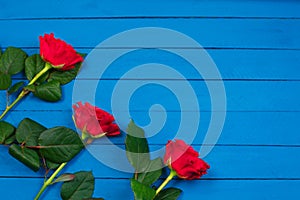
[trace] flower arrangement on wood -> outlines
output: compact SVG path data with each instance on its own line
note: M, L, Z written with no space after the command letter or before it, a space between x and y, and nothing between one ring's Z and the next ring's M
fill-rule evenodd
M149 146L143 130L132 121L131 121L128 126L126 138L125 142L128 160L135 169L135 173L131 181L131 186L136 200L142 199L149 200L165 200L163 199L175 200L179 197L182 191L180 189L172 187L165 189L164 188L175 176L187 180L199 179L203 175L207 173L207 171L210 167L206 162L199 157L199 153L195 151L192 147L188 145L182 140L168 141L163 159L159 158L150 160ZM161 176L164 168L169 168L170 172L163 182L157 187L156 183Z
M92 127L92 130L100 130L99 135L90 135L91 137L84 135L81 137L87 137L90 139L80 138L78 133L71 129L63 126L47 128L32 119L26 118L21 121L17 127L5 121L0 121L0 144L3 144L9 147L9 154L22 163L34 171L39 171L40 167L44 168L45 174L45 179L44 183L34 199L36 200L40 198L47 187L59 182L63 182L61 189L61 197L63 200L74 199L85 199L92 198L94 187L94 177L92 172L80 171L73 174L68 173L60 175L60 173L70 160L71 160L87 145L97 138L104 136L115 136L120 134L120 129L113 121L113 116L105 111L98 108L87 103L83 104L79 102L74 105L73 104L75 124L78 127L82 125L79 123L84 123L83 127ZM106 134L102 131L108 131L110 130L115 130L110 134ZM86 107L82 105L88 105Z
M95 185L95 179L91 171L80 171L72 174L68 173L59 175L67 164L71 160L89 144L98 138L117 136L121 134L120 128L116 123L113 115L87 102L78 102L72 106L74 112L72 118L77 129L81 134L67 127L61 126L48 128L29 118L23 119L16 127L12 124L1 120L20 100L30 93L43 100L53 102L60 100L62 96L61 86L70 82L76 77L83 61L83 55L76 52L74 48L61 39L55 38L53 33L40 36L40 53L29 56L21 49L9 46L2 55L0 50L0 90L6 90L7 100L7 105L0 117L0 144L7 146L10 155L37 173L43 167L45 174L45 181L34 199L38 200L49 186L59 182L63 182L60 195L63 200L76 199L102 199L92 197ZM149 146L143 130L130 120L126 134L125 143L126 155L134 170L134 174L130 181L135 200L176 200L182 192L179 188L172 187L164 189L167 184L176 176L182 179L189 180L198 179L207 173L210 167L191 146L179 139L167 142L163 158L151 159ZM23 72L28 80L27 86L23 80L12 84L12 75ZM166 177L163 173L164 170L170 172ZM14 101L10 103L11 97L15 97ZM165 179L160 185L158 180Z
M60 39L56 39L53 33L38 37L40 40L40 54L35 54L28 57L26 53L22 49L13 47L8 47L0 58L0 90L7 90L7 99L15 93L19 93L11 104L8 100L6 108L0 116L0 120L23 98L30 93L32 93L37 97L45 101L54 102L61 99L62 95L61 85L67 84L75 78L80 68L83 61L83 54L77 53L71 45ZM26 86L23 80L12 85L12 80L11 75L24 72L29 82Z

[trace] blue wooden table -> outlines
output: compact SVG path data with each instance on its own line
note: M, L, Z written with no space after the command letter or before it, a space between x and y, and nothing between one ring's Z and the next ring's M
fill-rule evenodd
M151 149L160 148L170 139L174 138L180 122L182 112L201 113L200 127L191 144L198 150L204 146L213 146L212 151L204 158L211 166L209 173L200 180L192 181L174 181L169 185L179 187L184 191L180 199L190 200L195 199L273 199L300 199L300 175L300 130L299 126L300 104L300 2L295 0L250 0L246 1L230 0L207 1L201 0L146 1L142 0L121 1L98 0L76 1L70 0L36 1L0 0L0 45L3 50L10 45L24 48L28 54L39 53L38 36L51 32L70 43L80 52L89 53L101 42L112 36L127 30L144 27L159 27L177 31L190 37L203 46L215 63L221 75L221 79L205 79L195 72L187 61L169 52L162 51L160 46L139 49L116 59L101 77L84 77L75 81L89 86L100 79L94 104L111 112L111 101L113 88L116 83L127 84L146 81L153 83L138 90L132 95L130 106L131 115L140 126L147 125L150 120L148 112L151 105L159 103L165 106L167 121L162 130L149 139ZM75 128L71 120L74 82L63 87L63 100L55 104L40 101L29 95L4 119L16 125L24 118L29 117L50 128L61 125ZM87 151L83 151L65 168L64 172L75 172L81 170L92 170L96 178L95 196L113 200L126 199L133 199L129 179L131 174L114 169L98 161ZM6 147L0 145L0 199L32 199L39 189L44 179L42 170L36 174L9 156ZM168 81L175 85L180 85L183 79L166 79L159 80L154 77L140 78L138 74L130 79L119 79L132 68L146 63L158 63L169 66L182 74L192 87L199 102L200 110L180 110L180 104L174 95L165 88L161 88L155 81ZM225 123L216 145L202 143L213 112L226 113ZM207 83L223 83L226 91L226 110L211 110L212 101L206 87ZM59 199L59 184L48 189L42 199ZM122 44L113 48L103 49L107 52L133 48ZM114 144L122 146L125 138L124 134L111 140ZM3 91L0 95L1 110L5 107L5 95ZM190 50L189 46L172 46L173 49ZM115 160L114 155L109 152L104 152L108 159ZM163 111L158 109L155 114L161 117ZM82 92L82 101L89 88ZM24 79L18 76L15 80Z

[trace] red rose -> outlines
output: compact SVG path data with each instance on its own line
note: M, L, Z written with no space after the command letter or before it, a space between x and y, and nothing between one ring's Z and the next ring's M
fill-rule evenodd
M199 158L199 153L195 151L192 147L188 145L182 140L175 140L175 142L169 140L166 146L166 152L164 158L164 162L172 169L176 171L177 175L181 178L189 180L196 179L200 178L203 175L207 173L207 169L211 168L210 167L206 162Z
M76 63L81 62L83 61L83 57L76 53L76 52L73 47L62 40L54 38L54 34L52 33L50 34L45 34L43 38L42 36L39 37L40 41L40 54L44 61L45 61L51 64L54 68L58 68L62 70L69 70L74 68Z
M78 103L73 105L74 113L74 120L77 128L83 131L93 137L96 137L104 134L108 136L113 136L118 135L120 134L120 130L117 124L114 123L115 120L113 116L105 111L88 103L82 104L82 102L78 102Z

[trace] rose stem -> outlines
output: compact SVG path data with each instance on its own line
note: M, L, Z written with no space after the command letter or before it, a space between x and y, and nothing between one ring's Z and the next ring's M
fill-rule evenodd
M156 195L157 194L168 184L168 182L172 180L172 178L176 176L177 175L176 171L172 170L171 170L169 175L166 179L159 187L156 191Z
M1 113L0 120L1 120L13 106L19 102L24 96L30 92L28 91L23 89L21 93L18 96L10 105L6 106L6 108L2 114ZM38 79L39 78L46 72L53 67L50 65L52 64L46 63L45 67L37 74L34 77L29 83L27 86L34 84Z
M42 187L34 199L34 200L38 200L41 195L48 186L51 185L53 180L58 173L66 166L67 162L63 163L62 163L54 172L46 182L45 181ZM83 134L81 139L83 140L84 139ZM74 120L75 125L76 125L75 121ZM72 118L74 119L74 117Z
M53 180L60 171L66 166L67 162L63 163L54 171L54 172L46 182L45 181L42 187L34 199L34 200L38 200L41 195L47 187L51 184Z

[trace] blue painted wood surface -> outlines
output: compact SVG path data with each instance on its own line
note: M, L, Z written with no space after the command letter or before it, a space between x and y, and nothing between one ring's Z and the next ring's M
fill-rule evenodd
M212 165L209 174L198 181L174 181L169 185L181 188L184 192L180 199L188 200L201 199L300 199L300 175L299 169L300 141L299 127L300 107L300 11L300 2L295 0L240 1L236 0L200 1L191 0L157 1L134 0L130 1L115 0L61 1L57 0L45 2L35 1L0 0L0 47L4 49L9 46L16 46L24 48L28 54L38 53L38 36L46 32L53 32L76 47L78 51L89 53L97 44L115 34L129 29L150 26L170 28L188 35L201 44L208 52L217 65L223 79L205 80L212 82L224 82L227 99L227 109L217 111L226 113L226 121L221 135L215 147L205 158ZM204 145L202 141L208 126L211 114L211 101L203 78L196 73L185 60L166 52L153 48L136 51L116 60L104 74L98 86L96 105L110 111L111 95L113 88L117 81L129 85L135 82L151 80L151 75L146 79L140 81L138 74L130 80L118 80L124 73L135 66L151 62L161 63L180 71L195 89L201 110L186 110L182 112L199 112L201 116L200 126L192 145L198 150ZM148 108L155 103L161 103L166 107L168 119L166 125L156 136L149 138L151 150L162 147L168 139L173 138L180 122L180 107L174 96L165 90L159 90L154 85L144 88L134 96L131 115L139 125L149 124ZM88 151L83 151L67 166L64 172L75 172L79 170L92 170L96 178L95 196L111 199L133 199L129 182L130 174L111 169L97 160ZM55 104L40 101L30 95L15 108L5 120L17 125L23 117L30 117L48 127L63 125L74 129L71 117L72 93L74 82L63 87L63 100ZM8 155L7 148L0 146L0 189L1 199L32 199L43 182L43 172L34 173ZM59 185L51 188L43 195L43 199L59 199ZM95 84L99 77L91 75L78 80L87 84ZM122 147L125 135L111 139L114 143ZM0 110L5 107L5 93L0 91ZM108 144L98 141L91 148L105 148ZM119 45L112 49L103 49L109 52L131 47ZM175 85L181 84L183 80L167 79ZM114 160L114 156L105 151L107 157ZM14 81L25 78L21 76L15 76ZM179 47L188 51L190 46Z

